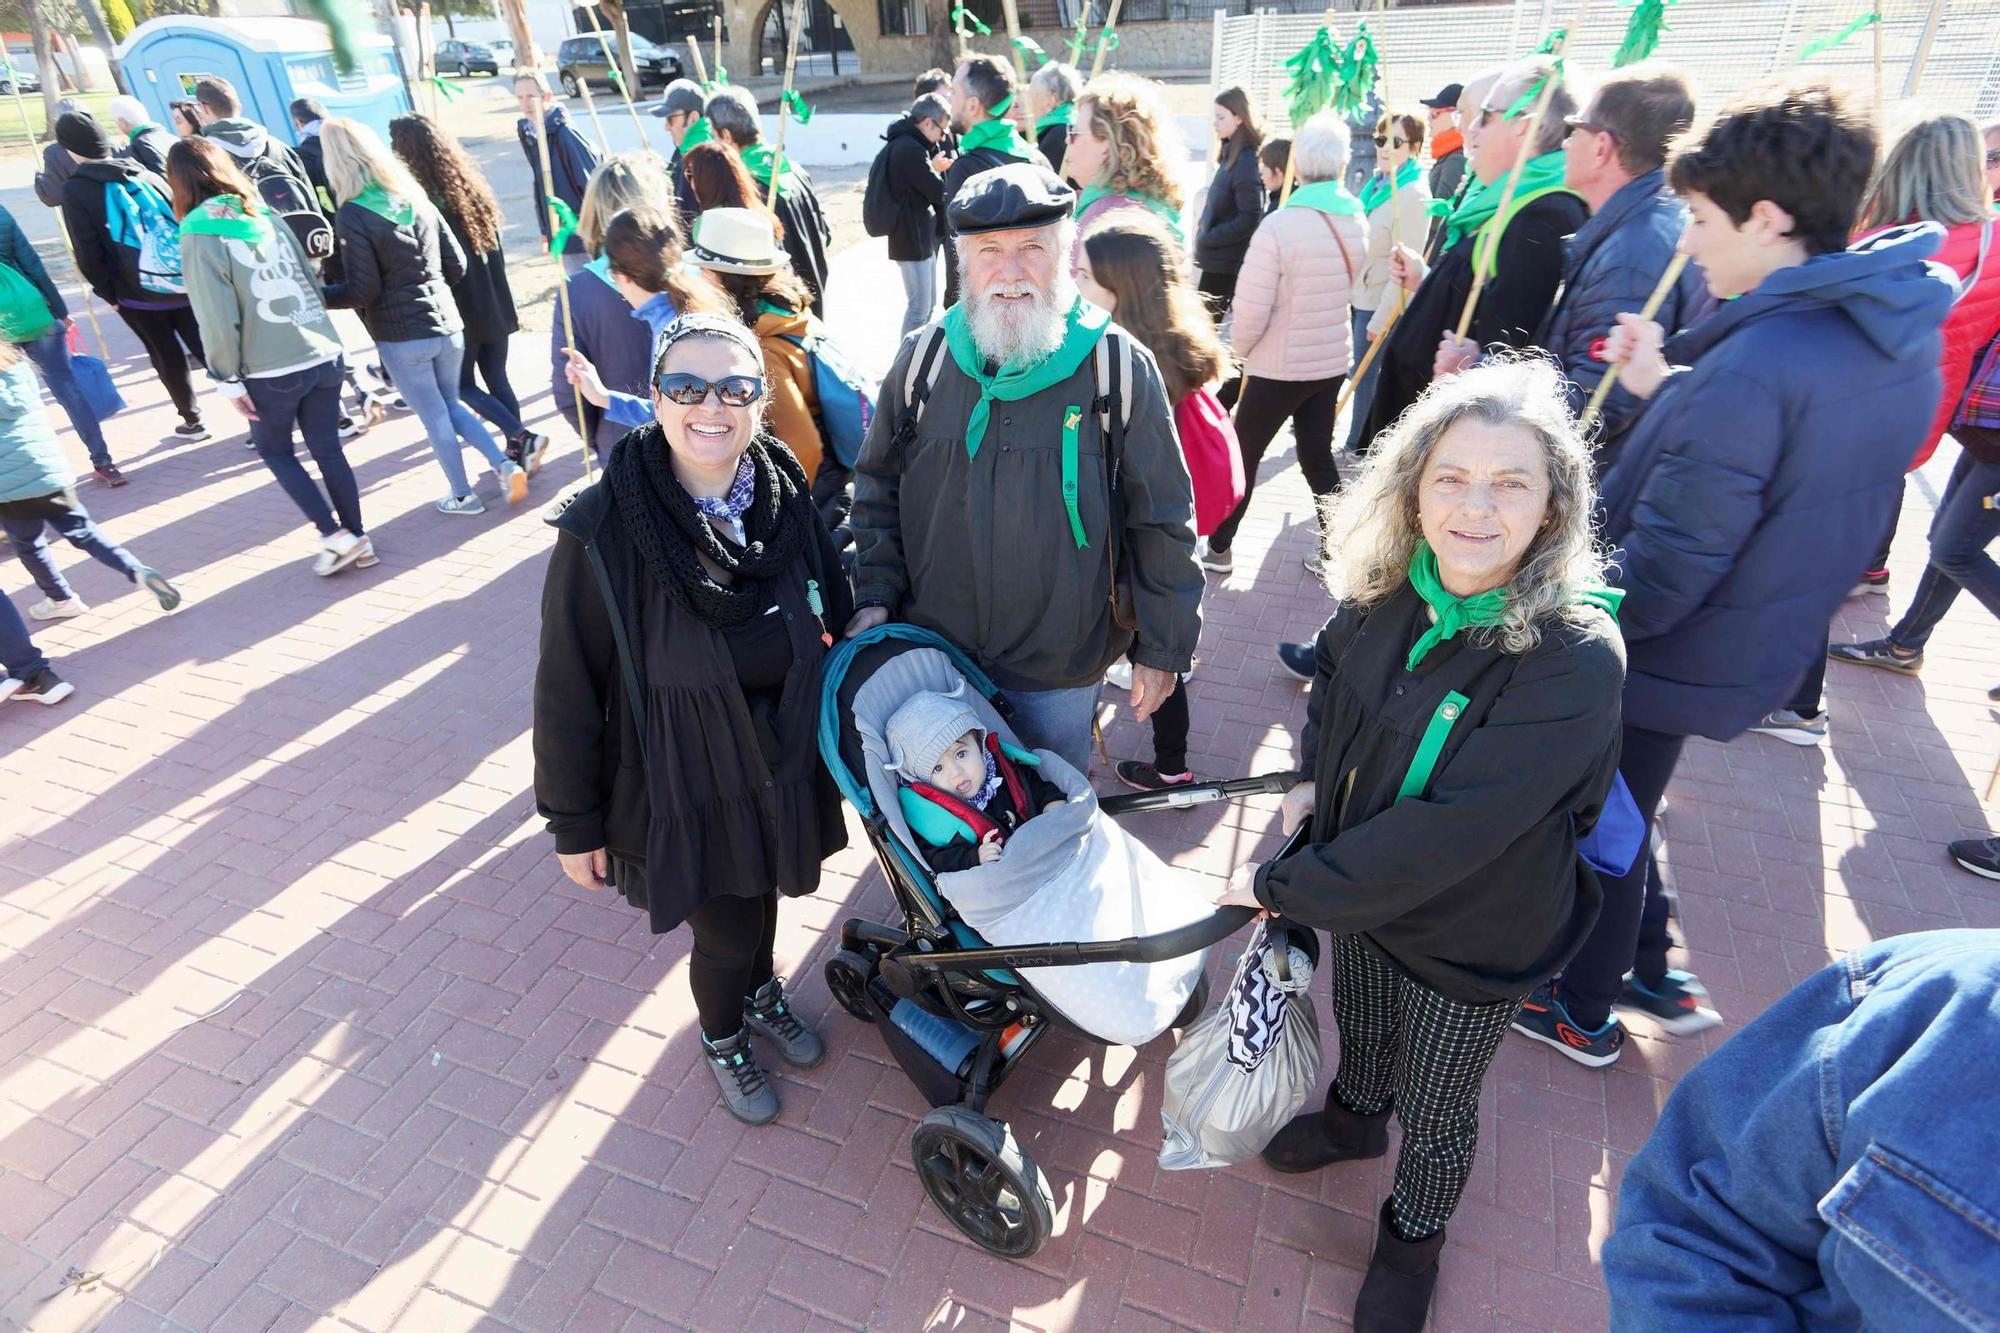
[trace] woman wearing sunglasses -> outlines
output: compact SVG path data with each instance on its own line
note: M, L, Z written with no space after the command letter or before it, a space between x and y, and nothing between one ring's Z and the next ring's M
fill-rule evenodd
M599 483L582 491L553 522L559 532L545 580L534 708L535 791L565 874L585 890L613 887L663 935L686 923L691 935L688 970L707 1060L729 1113L750 1124L768 1123L780 1109L758 1055L809 1068L825 1055L820 1039L789 1008L773 960L779 896L814 892L821 860L846 844L839 797L817 756L815 729L823 655L851 613L851 596L796 459L764 428L765 364L756 337L727 316L684 315L663 330L653 361L650 422L620 440Z
M1358 364L1371 340L1369 325L1383 307L1395 304L1389 268L1394 241L1417 247L1429 227L1430 186L1417 161L1425 141L1425 120L1412 113L1384 115L1376 125L1377 168L1359 194L1368 222L1368 250L1357 283L1352 312L1353 353ZM1372 402L1375 373L1372 365L1354 389L1347 449L1353 453L1361 449L1362 427Z

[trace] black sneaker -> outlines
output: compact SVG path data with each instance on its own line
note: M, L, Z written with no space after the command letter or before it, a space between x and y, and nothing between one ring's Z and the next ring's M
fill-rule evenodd
M185 442L197 442L209 439L212 433L199 418L183 421L173 429L172 434L178 439Z
M737 1119L752 1125L768 1124L781 1113L778 1098L750 1049L747 1029L722 1042L712 1043L704 1035L702 1042L705 1058L722 1094L725 1107Z
M122 487L128 483L119 468L113 463L108 462L94 466L93 475L98 482L110 488Z
M1692 973L1671 969L1658 986L1646 986L1633 973L1626 976L1617 1007L1645 1013L1670 1034L1678 1036L1690 1035L1720 1025L1720 1015L1707 1005L1708 991Z
M1949 852L1953 860L1965 870L1988 879L2000 880L2000 837L1955 841L1949 844Z
M1279 644L1276 650L1276 655L1282 669L1296 679L1310 683L1316 674L1316 645L1311 642L1302 643L1286 641Z
M541 470L552 443L550 435L529 431L524 433L522 448L522 463L531 479Z
M38 703L49 706L60 703L74 693L74 687L60 678L51 668L44 667L27 678L9 696L12 701Z
M1194 775L1189 771L1173 775L1164 774L1152 763L1134 760L1118 761L1113 769L1119 780L1129 787L1142 792L1155 792L1194 784Z
M825 1046L813 1029L802 1021L791 1008L783 992L781 978L773 977L752 996L746 997L744 1019L747 1028L761 1040L769 1043L787 1064L800 1068L813 1068L825 1058Z
M1511 1025L1514 1031L1553 1047L1569 1058L1588 1067L1601 1068L1615 1063L1621 1054L1626 1035L1623 1026L1615 1015L1608 1018L1603 1026L1594 1030L1581 1027L1572 1018L1551 983L1544 983L1526 1001Z
M1890 576L1887 568L1864 573L1848 594L1848 598L1858 598L1869 594L1888 595Z
M1892 671L1896 673L1913 676L1920 673L1923 663L1922 651L1909 655L1897 654L1888 638L1854 643L1836 643L1828 645L1827 654L1831 660Z

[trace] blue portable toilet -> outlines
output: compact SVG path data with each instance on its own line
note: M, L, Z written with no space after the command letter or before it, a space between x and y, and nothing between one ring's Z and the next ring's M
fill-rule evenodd
M234 86L243 102L243 114L285 142L297 142L289 107L297 98L313 98L325 105L330 115L360 120L386 137L390 118L412 110L390 37L375 32L355 31L358 67L352 74L339 74L324 24L293 17L248 17L220 20L199 16L158 16L137 26L115 52L130 90L160 125L171 125L169 103L193 98L195 85L202 77L219 76Z

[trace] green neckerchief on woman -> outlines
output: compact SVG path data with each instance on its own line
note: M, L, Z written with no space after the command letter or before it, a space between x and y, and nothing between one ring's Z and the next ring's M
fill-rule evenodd
M1411 186L1418 179L1419 169L1414 159L1409 159L1396 171L1393 183L1386 174L1378 173L1370 178L1359 197L1364 212L1370 214L1390 200L1393 194Z
M1056 126L1068 127L1074 124L1075 102L1064 102L1041 116L1034 122L1033 130L1037 138L1043 131Z
M243 197L232 194L218 194L196 206L181 221L178 228L180 236L207 235L258 245L275 235L267 214L250 212Z
M1414 671L1433 648L1470 628L1495 626L1504 622L1510 604L1505 586L1463 598L1449 592L1442 583L1434 550L1420 537L1412 556L1407 579L1430 609L1434 623L1407 653L1406 669ZM1616 619L1625 590L1595 584L1579 591L1577 603L1596 606Z
M1364 216L1364 205L1338 180L1326 180L1295 186L1283 206L1311 208L1329 215L1357 217Z

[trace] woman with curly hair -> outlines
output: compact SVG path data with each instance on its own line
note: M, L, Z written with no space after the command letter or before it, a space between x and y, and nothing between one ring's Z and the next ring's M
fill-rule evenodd
M1426 1319L1448 1223L1472 1171L1482 1079L1523 999L1560 970L1588 936L1604 896L1596 872L1578 850L1612 795L1619 754L1624 652L1614 615L1619 594L1601 587L1606 555L1593 536L1592 452L1569 411L1560 374L1549 362L1499 360L1434 384L1376 445L1333 509L1331 575L1338 606L1315 643L1316 669L1301 746L1308 779L1280 807L1286 833L1308 824L1306 845L1276 861L1238 866L1217 902L1258 907L1330 933L1340 1064L1323 1108L1292 1120L1262 1153L1273 1169L1296 1174L1385 1155L1392 1108L1403 1128L1400 1152L1355 1313L1356 1328L1416 1332Z
M1142 208L1160 217L1179 243L1186 240L1179 221L1183 198L1176 176L1167 118L1151 81L1115 72L1092 81L1078 100L1064 160L1064 174L1080 188L1077 211L1080 232L1108 211L1120 208Z
M456 137L423 114L405 114L390 120L390 143L451 230L465 256L464 274L450 288L464 324L465 347L459 377L459 399L505 435L507 456L533 476L539 471L550 443L549 436L528 430L522 419L519 400L509 381L506 362L510 336L519 329L500 239L501 213L495 196ZM475 375L485 378L485 389L477 384Z

